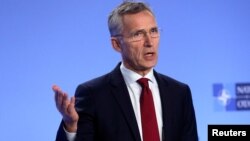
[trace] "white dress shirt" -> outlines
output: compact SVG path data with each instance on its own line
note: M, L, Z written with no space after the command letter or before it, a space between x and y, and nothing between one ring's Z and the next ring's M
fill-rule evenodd
M137 80L143 77L149 79L149 88L150 88L152 92L155 109L159 133L160 137L160 141L162 141L162 129L163 125L162 118L162 110L160 97L158 85L156 80L153 74L153 69L151 69L149 73L144 76L142 76L139 74L126 68L122 63L120 67L121 72L127 86L130 98L133 108L136 118L140 134L142 141L143 141L142 136L141 114L140 111L140 101L141 87L137 82ZM74 141L75 137L76 137L76 133L70 133L65 130L67 138L70 141Z
M156 115L158 126L159 133L160 137L160 141L162 141L162 129L163 125L162 118L162 110L160 97L158 85L156 80L153 74L153 69L151 69L149 73L144 76L142 76L139 74L126 68L122 63L120 67L122 74L128 89L129 94L132 104L133 108L136 118L142 141L143 141L142 136L141 114L140 109L140 103L141 87L137 82L137 80L143 77L146 78L147 78L151 81L147 81L149 82L149 88L151 89L154 103Z

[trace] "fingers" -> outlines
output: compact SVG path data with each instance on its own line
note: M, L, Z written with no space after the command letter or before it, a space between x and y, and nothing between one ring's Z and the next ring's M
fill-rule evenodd
M56 85L53 85L52 88L54 92L60 91L60 87Z
M67 110L70 103L70 99L69 101L67 93L63 92L60 88L59 86L55 85L53 85L52 88L55 93L55 100L56 106L59 112L63 115L67 114L68 112Z
M64 95L64 94L60 89L58 86L53 86L52 88L55 93L54 97L55 95L55 99L56 107L57 107L59 111L61 111L61 107L63 103Z
M75 96L71 97L70 104L74 106L75 104L75 97L73 97Z
M75 104L75 98L74 96L69 99L68 96L68 94L62 91L59 86L55 85L54 86L53 84L52 89L55 93L55 100L56 106L58 110L62 115L67 117L76 114L75 107L74 108Z
M76 111L75 106L75 98L74 96L69 99L68 96L68 94L62 91L59 86L53 84L52 89L54 91L55 95L54 94L56 106L58 110L61 114L65 123L67 126L68 131L70 131L75 132L77 128L77 124L79 117Z
M56 97L54 97L56 104L56 105L58 108L60 104L61 106L63 93L61 90L59 86L55 85L53 85L52 88L53 92L54 90L55 95L54 96Z

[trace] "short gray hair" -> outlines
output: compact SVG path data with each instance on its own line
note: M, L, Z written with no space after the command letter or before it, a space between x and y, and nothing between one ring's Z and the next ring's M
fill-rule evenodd
M108 18L108 23L109 31L111 36L115 36L121 33L123 29L122 16L126 14L135 14L140 12L146 10L153 14L154 15L152 11L148 5L142 2L131 2L125 1L116 8L111 12Z

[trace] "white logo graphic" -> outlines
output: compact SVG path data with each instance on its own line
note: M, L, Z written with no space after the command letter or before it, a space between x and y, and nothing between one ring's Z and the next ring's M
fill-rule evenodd
M221 103L224 107L225 106L228 104L228 101L231 97L229 93L226 89L222 89L220 92L219 96L217 98Z

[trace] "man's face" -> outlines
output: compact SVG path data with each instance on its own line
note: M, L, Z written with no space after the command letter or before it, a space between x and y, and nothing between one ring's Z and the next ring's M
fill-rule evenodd
M158 32L157 24L153 15L148 11L143 11L136 14L128 14L123 16L123 30L122 34L123 36L120 40L120 50L124 64L126 67L142 75L145 75L150 69L156 65L158 59L158 55L159 35L159 30ZM140 36L139 38L137 37Z

